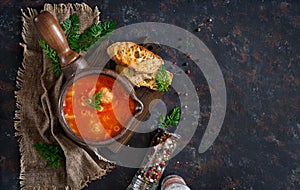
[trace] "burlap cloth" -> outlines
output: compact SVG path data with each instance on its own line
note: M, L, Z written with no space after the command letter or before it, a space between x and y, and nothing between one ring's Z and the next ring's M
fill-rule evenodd
M41 49L38 44L39 37L33 23L33 18L39 13L36 9L28 8L22 11L23 21L23 28L22 35L24 42L20 44L24 47L24 57L22 65L18 72L16 99L17 105L15 126L16 130L16 135L20 137L21 166L20 177L20 184L22 189L82 189L91 180L98 179L103 176L115 166L113 164L103 159L88 149L84 149L65 137L57 119L57 104L61 87L63 83L63 76L56 77L48 69L52 64L48 57L43 54ZM57 18L60 23L69 17L73 13L79 14L81 32L95 22L99 21L99 12L97 7L93 10L85 4L45 4L43 9L50 12ZM60 167L56 168L52 168L46 167L46 163L32 146L39 141L50 144L55 143L60 145L64 153L65 158L61 163Z

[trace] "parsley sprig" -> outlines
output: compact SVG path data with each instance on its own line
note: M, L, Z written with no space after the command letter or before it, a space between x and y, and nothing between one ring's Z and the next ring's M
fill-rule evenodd
M53 72L55 76L59 76L61 71L60 66L59 57L57 53L46 44L43 40L39 40L38 42L40 46L43 50L43 53L49 57L52 61L52 65L48 70Z
M73 44L75 45L70 45L70 48L77 52L84 51L86 51L91 47L101 38L110 33L114 30L116 23L114 22L105 21L98 24L92 24L90 27L85 30L83 34L82 34L76 39L76 43Z
M81 34L79 34L80 24L78 14L74 13L67 19L63 21L60 25L63 30L67 40L70 48L74 51L78 53L82 51L86 51L90 48L101 38L110 33L114 30L116 23L112 21L108 21L100 22L97 24L94 23ZM61 70L59 62L59 58L56 52L49 47L43 40L39 40L39 44L43 51L50 59L52 62L52 66L48 70L54 72L55 76L60 76Z
M171 114L164 116L163 115L160 117L160 121L159 126L166 128L169 127L176 125L179 123L180 115L180 109L179 107L176 107L172 110Z
M158 72L155 79L156 83L155 88L157 88L158 91L163 92L169 90L170 79L168 74L164 66L162 64L159 68Z
M90 97L85 100L85 105L90 107L96 110L99 110L101 108L101 104L100 106L101 102L102 92L98 92L94 94Z
M72 50L78 53L80 52L76 51L75 51L73 47L77 45L77 39L79 38L80 34L78 34L80 28L79 21L80 23L79 18L77 14L73 14L61 24L60 25L63 30L66 37L69 45Z
M37 142L39 143L33 144L33 146L38 152L43 159L47 161L47 166L52 168L59 167L60 163L60 162L63 158L63 152L61 148L57 145L48 145L41 142Z

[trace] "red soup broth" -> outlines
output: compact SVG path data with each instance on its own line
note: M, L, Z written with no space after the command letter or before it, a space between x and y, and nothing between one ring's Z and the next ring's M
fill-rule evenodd
M81 78L76 81L70 86L65 95L63 103L63 109L64 117L70 129L78 136L90 141L103 141L112 138L121 133L124 128L124 125L129 121L133 114L135 105L133 100L120 82L109 76L105 75L92 74ZM100 107L98 110L91 106L87 106L85 103L86 99L90 97L94 94L104 89L109 94L110 102L104 101L101 100ZM106 94L103 92L102 96Z

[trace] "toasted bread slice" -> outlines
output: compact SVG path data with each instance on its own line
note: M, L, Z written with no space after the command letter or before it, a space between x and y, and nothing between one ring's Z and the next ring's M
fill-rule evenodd
M145 80L148 80L153 78L153 74L143 73L138 73L132 69L128 67L120 65L116 65L116 66L115 70L120 74L126 77L129 81L133 83L134 85L139 87L138 84Z
M155 73L164 62L163 62L162 58L143 47L139 45L132 42L117 42L107 47L107 52L110 57L115 63L119 65L123 65L129 67L135 71L137 72L144 73Z
M131 82L136 86L139 87L144 86L153 90L157 90L156 87L156 76L157 72L155 73L150 74L140 73L135 72L135 71L128 67L120 65L116 65L116 69L115 70L120 74L124 76ZM169 86L171 83L173 78L173 74L168 71L167 71L170 81Z

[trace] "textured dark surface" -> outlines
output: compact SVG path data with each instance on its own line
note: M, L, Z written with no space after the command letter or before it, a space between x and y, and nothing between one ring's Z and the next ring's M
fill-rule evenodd
M192 65L182 65L185 61L170 53L170 60L175 60L185 71L192 68L191 77L199 89L198 93L201 103L201 113L202 117L198 129L190 143L181 153L171 160L164 175L171 173L179 173L193 190L205 189L300 189L300 57L300 1L257 1L252 3L243 1L218 0L201 2L190 0L178 1L174 0L152 1L75 1L84 2L92 7L96 6L100 9L102 21L108 19L117 21L117 27L144 21L163 22L176 25L193 33L203 41L212 52L219 64L225 78L227 93L227 106L226 117L221 131L213 146L203 154L198 154L197 150L210 114L210 97L206 82L200 71L194 70ZM0 0L0 92L1 96L0 101L0 148L0 189L19 189L20 156L17 139L14 135L13 121L15 106L14 94L17 69L21 65L23 49L18 45L21 40L21 10L30 7L38 9L42 8L44 1L32 1ZM124 189L135 173L135 169L118 167L101 180L90 183L86 189ZM172 98L165 95L164 100L168 103ZM56 4L63 1L51 1ZM197 31L198 26L201 30Z

